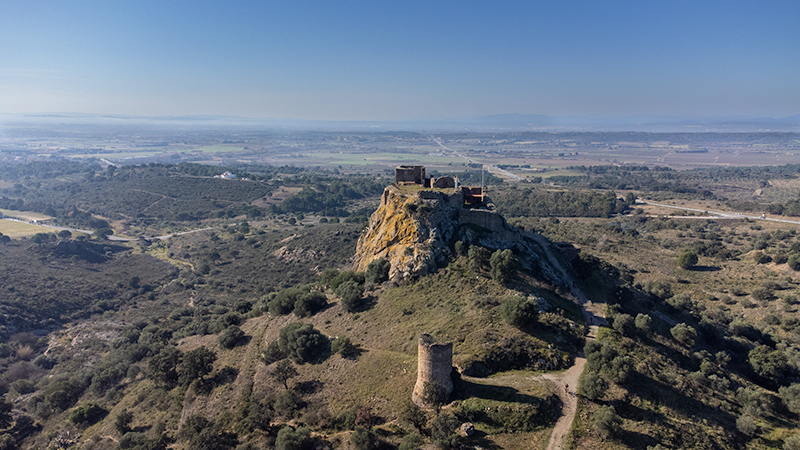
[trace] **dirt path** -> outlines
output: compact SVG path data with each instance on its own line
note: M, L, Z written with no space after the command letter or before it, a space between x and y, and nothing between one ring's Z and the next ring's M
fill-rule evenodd
M549 380L556 384L558 394L563 404L562 415L557 421L547 445L546 450L559 450L564 448L564 441L572 426L577 410L577 388L579 378L585 367L586 359L582 349L576 357L574 364L568 369L562 372L544 374L540 377ZM596 338L599 326L607 324L605 317L605 304L593 302L587 298L570 274L561 264L560 260L553 254L548 240L538 234L533 236L553 268L558 271L561 277L569 287L583 309L584 318L589 325L589 332L586 337L587 341Z
M558 420L555 425L548 443L546 450L559 450L564 448L564 441L572 426L577 410L577 392L578 381L584 369L586 362L585 356L582 350L576 357L574 365L565 371L556 373L550 373L542 375L542 378L549 380L555 383L557 388L557 392L562 402L562 415ZM587 340L596 338L598 326L590 326L590 331Z

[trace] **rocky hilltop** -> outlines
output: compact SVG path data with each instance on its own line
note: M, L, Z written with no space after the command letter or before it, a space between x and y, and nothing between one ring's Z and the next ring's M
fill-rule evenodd
M364 271L373 260L385 257L391 264L390 279L398 281L414 276L430 273L447 260L456 241L461 241L469 245L479 245L491 249L511 249L521 257L521 262L526 265L536 265L541 273L558 284L562 284L561 279L541 255L540 241L534 235L510 226L500 214L486 206L466 207L462 192L451 189L431 189L393 184L385 188L378 209L371 215L368 226L359 238L354 263L354 270Z

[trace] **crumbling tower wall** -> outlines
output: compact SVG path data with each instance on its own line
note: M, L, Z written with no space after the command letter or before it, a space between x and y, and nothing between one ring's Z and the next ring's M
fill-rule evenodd
M453 343L438 343L428 334L426 333L421 335L418 342L418 363L417 380L412 393L412 401L418 405L423 407L432 406L423 401L423 395L425 383L435 382L444 389L444 392L448 398L453 390L453 384L451 376L452 367Z

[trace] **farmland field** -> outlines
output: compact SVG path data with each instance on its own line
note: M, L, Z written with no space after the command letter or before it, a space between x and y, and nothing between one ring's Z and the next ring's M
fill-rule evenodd
M30 224L9 219L0 219L0 233L13 238L20 237L31 236L37 233L48 233L53 231L53 229L46 227Z

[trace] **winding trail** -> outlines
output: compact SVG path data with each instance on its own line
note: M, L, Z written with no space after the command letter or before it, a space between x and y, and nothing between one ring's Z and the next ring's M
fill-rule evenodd
M562 414L555 425L545 450L559 450L564 448L565 439L571 429L577 410L577 392L578 381L586 365L586 359L582 349L576 356L574 364L565 371L544 374L539 377L555 383L557 387L556 391L563 403ZM589 325L589 332L586 337L587 341L596 338L600 325L606 325L605 314L605 304L593 302L589 300L569 273L563 266L550 247L550 242L542 236L534 233L528 234L534 239L553 268L558 271L562 279L568 286L582 308L585 320Z

